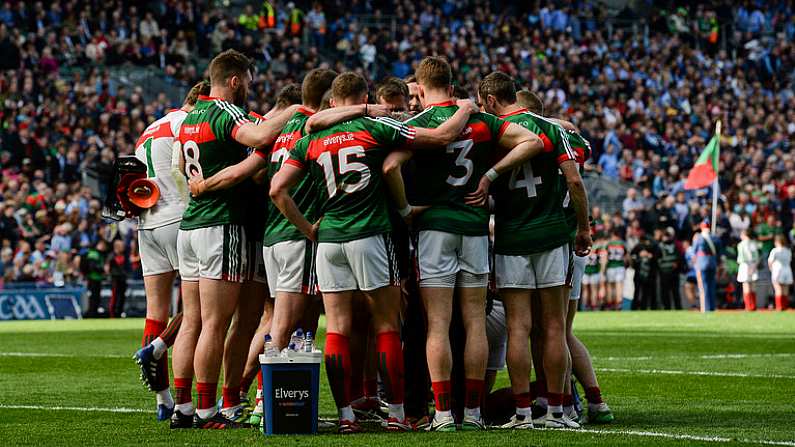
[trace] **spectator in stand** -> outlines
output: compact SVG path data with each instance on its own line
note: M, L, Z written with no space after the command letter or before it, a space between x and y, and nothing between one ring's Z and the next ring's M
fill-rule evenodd
M777 310L786 310L789 306L789 288L793 282L793 276L791 266L792 258L792 254L786 239L787 238L780 234L775 236L775 245L768 258L768 263L771 274L771 279L773 284L775 296L775 306Z
M89 303L87 311L83 314L84 318L91 318L99 316L99 307L101 303L101 290L102 282L105 277L105 268L107 253L107 243L104 239L100 239L95 247L90 248L84 257L82 257L80 266L82 273L86 279L89 293Z
M741 240L737 247L737 255L738 269L737 280L742 286L743 300L746 311L752 311L756 310L757 304L757 299L755 291L755 286L758 279L758 267L760 256L758 243L754 239L750 230L744 229L741 233Z
M109 275L111 282L111 297L109 305L109 318L117 318L123 316L127 287L127 273L130 269L129 260L125 252L125 246L124 241L120 239L113 240L113 252L107 258L105 268L105 273Z
M714 311L717 305L716 301L717 297L716 283L719 253L719 247L717 239L711 233L709 221L705 221L700 224L700 232L694 237L693 250L693 262L697 280L699 296L702 311Z
M630 256L635 273L634 279L635 289L632 306L632 310L638 310L657 309L657 302L656 298L657 288L658 263L660 258L659 249L653 240L644 234L637 245L633 248Z
M634 187L627 190L627 197L623 200L622 206L623 216L626 218L630 216L630 214L636 211L642 211L645 207L643 201L637 197L637 191Z
M675 231L672 227L668 227L663 231L658 233L659 237L658 244L660 250L659 267L660 289L661 299L663 307L667 310L674 309L681 310L682 306L680 292L680 274L682 271L683 262L682 255L675 241Z

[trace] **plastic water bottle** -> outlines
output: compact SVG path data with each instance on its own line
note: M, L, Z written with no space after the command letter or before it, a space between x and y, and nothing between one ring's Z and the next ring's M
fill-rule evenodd
M292 334L289 345L290 350L295 352L302 351L304 343L304 334L302 329L299 328Z
M313 335L311 331L307 331L304 338L304 352L309 353L313 352L314 348Z
M264 338L264 355L267 357L278 357L279 353L278 349L273 345L272 338L269 334L266 334Z

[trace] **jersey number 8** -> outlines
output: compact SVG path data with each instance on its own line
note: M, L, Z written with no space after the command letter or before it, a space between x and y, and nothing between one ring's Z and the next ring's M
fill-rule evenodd
M340 189L345 193L352 193L363 189L368 185L371 175L369 167L362 163L350 160L351 157L360 158L365 156L365 150L363 146L353 146L340 149L337 155L338 159L339 175L343 175L350 172L359 172L360 176L359 180L353 183L347 183L343 180L338 186L337 182L334 165L331 152L324 152L316 159L323 169L329 198L333 198Z
M189 140L182 145L182 152L185 162L184 173L189 178L195 178L193 177L203 178L203 172L199 161L200 153L198 145L195 141ZM175 145L181 144L179 141L175 141Z

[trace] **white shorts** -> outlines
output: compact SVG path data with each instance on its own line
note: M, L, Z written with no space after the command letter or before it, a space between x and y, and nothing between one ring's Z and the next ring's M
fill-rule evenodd
M582 281L584 278L584 273L585 265L587 261L587 257L582 257L575 254L573 257L573 266L571 286L571 290L569 296L570 300L579 300L581 296Z
M299 240L283 241L270 246L263 247L263 256L267 273L270 296L275 299L277 292L288 292L301 293L313 295L317 293L317 277L315 271L315 256L317 248L316 244L306 239Z
M571 284L572 266L573 257L568 243L548 251L529 255L495 255L495 270L496 284L499 289L505 288L528 289L541 289Z
M148 276L161 274L179 270L179 259L177 247L177 241L180 222L178 221L167 225L152 229L140 229L138 233L139 251L140 252L143 276Z
M488 342L489 352L487 366L487 370L492 371L499 371L504 369L506 360L507 338L507 331L505 311L502 301L494 299L491 311L486 317L486 333Z
M605 274L606 278L606 282L611 283L623 283L625 276L625 267L607 267Z
M758 280L758 269L754 266L747 263L739 263L738 268L737 280L739 283L754 282Z
M316 265L318 285L321 292L337 292L353 290L370 291L386 286L399 286L400 280L397 258L394 245L389 234L385 233L345 242L318 242Z
M582 283L582 284L587 285L598 285L600 282L601 277L600 273L594 273L592 274L583 274Z
M266 284L268 283L265 265L263 257L263 247L261 241L249 240L247 250L247 274L245 280L257 282L262 284Z
M474 275L483 275L489 273L488 236L467 236L432 230L419 231L417 242L417 258L419 269L419 280L455 276L460 270Z
M774 264L771 270L771 281L779 284L786 285L791 285L793 282L793 274L791 268L788 266L783 266Z
M233 282L244 282L247 277L247 248L245 233L241 225L231 225L227 224L190 230L179 230L178 238L179 270L182 281L197 281L201 278L221 280Z

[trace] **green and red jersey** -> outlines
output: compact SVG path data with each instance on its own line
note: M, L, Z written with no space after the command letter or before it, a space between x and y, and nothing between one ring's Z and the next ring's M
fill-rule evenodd
M568 191L565 182L560 181L559 165L564 162L575 159L575 155L568 143L565 132L559 125L524 109L502 116L506 121L515 123L538 135L544 144L543 151L528 161L497 179L494 186L495 194L495 238L494 249L495 253L505 255L527 255L550 250L570 242L571 236L565 211Z
M584 171L584 165L591 155L591 147L589 142L577 132L565 130L564 133L574 154L580 170L581 175ZM578 224L573 204L569 200L565 209L569 228L573 236L576 232ZM565 176L561 175L561 182L568 191L568 188Z
M253 177L244 181L245 194L250 194L251 206L249 206L247 214L246 234L248 239L252 241L261 241L263 233L268 217L268 208L271 202L267 192L267 185L258 184ZM250 111L248 115L255 124L259 124L268 119L254 111ZM258 150L255 148L248 148L249 155Z
M477 113L470 116L466 126L460 135L443 149L418 151L414 154L413 184L409 185L409 200L414 205L430 205L429 209L414 218L413 226L417 230L432 230L470 236L488 235L489 211L484 208L470 206L465 203L466 195L476 190L481 178L493 165L497 158L498 142L509 123L487 113ZM458 109L453 100L430 106L407 122L412 126L424 128L436 128L452 117Z
M239 107L221 99L204 96L200 96L193 110L187 114L180 129L178 138L185 163L185 173L188 178L198 176L208 178L225 168L236 164L246 158L249 149L233 139L240 126L253 122L250 117ZM187 230L229 224L246 224L246 214L250 207L250 202L244 184L229 189L209 192L197 198L192 197L184 213L180 229Z
M604 248L601 242L596 242L592 247L592 249L586 258L586 263L584 269L584 274L589 275L597 274L601 271L600 261L600 257Z
M268 161L267 172L269 180L273 178L286 160L298 141L304 136L304 129L307 121L314 112L301 106L287 122L281 133L273 145L269 148L258 150L257 154ZM300 240L306 237L285 218L271 201L268 206L268 217L264 232L263 245L271 246L279 242L291 240ZM316 191L314 185L309 176L305 176L290 190L290 194L299 209L311 222L317 218L316 205Z
M611 268L624 267L625 265L626 246L623 240L617 239L612 239L607 242L605 249L607 256L607 268Z
M391 150L410 143L414 138L415 130L410 126L388 118L375 119L363 117L337 124L327 129L305 136L296 143L285 163L306 170L310 179L315 185L319 213L322 217L318 231L318 242L345 242L391 231L387 200L387 192L382 177L383 161Z

